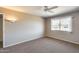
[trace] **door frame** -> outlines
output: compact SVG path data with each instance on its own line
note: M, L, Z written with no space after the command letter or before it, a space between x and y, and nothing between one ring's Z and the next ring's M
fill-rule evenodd
M3 24L2 22L3 26L2 29L3 27L3 47L2 48L6 47L5 46L5 13L0 13L1 14L3 15Z

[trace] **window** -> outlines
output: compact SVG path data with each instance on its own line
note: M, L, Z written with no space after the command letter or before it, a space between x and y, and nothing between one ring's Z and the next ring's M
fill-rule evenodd
M60 20L51 20L51 30L60 30L60 27L59 29L60 26L59 27L60 22Z
M70 15L69 17L59 18L57 18L51 19L51 30L55 30L66 31L71 32L72 30L72 17Z

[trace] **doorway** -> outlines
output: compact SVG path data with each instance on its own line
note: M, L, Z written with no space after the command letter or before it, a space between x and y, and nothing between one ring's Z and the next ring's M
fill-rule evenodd
M0 48L3 48L3 14L0 14Z

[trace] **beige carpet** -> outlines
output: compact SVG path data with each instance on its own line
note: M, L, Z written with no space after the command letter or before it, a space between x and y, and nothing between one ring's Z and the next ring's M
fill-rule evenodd
M0 52L13 53L73 53L71 52L75 53L79 53L79 45L70 43L69 42L65 42L60 40L48 38L41 38L39 39L27 42L22 43L17 45L6 48L2 49L4 48L0 49Z

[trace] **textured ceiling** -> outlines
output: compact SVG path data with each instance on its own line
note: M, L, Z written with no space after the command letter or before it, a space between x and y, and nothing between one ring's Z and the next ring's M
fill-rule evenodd
M74 11L79 9L79 7L77 6L58 6L58 8L50 10L53 12L50 12L44 11L44 7L42 6L5 6L2 8L5 8L17 11L30 14L38 16L46 17L49 16L54 16L60 14L69 12ZM48 6L51 7L53 6Z

